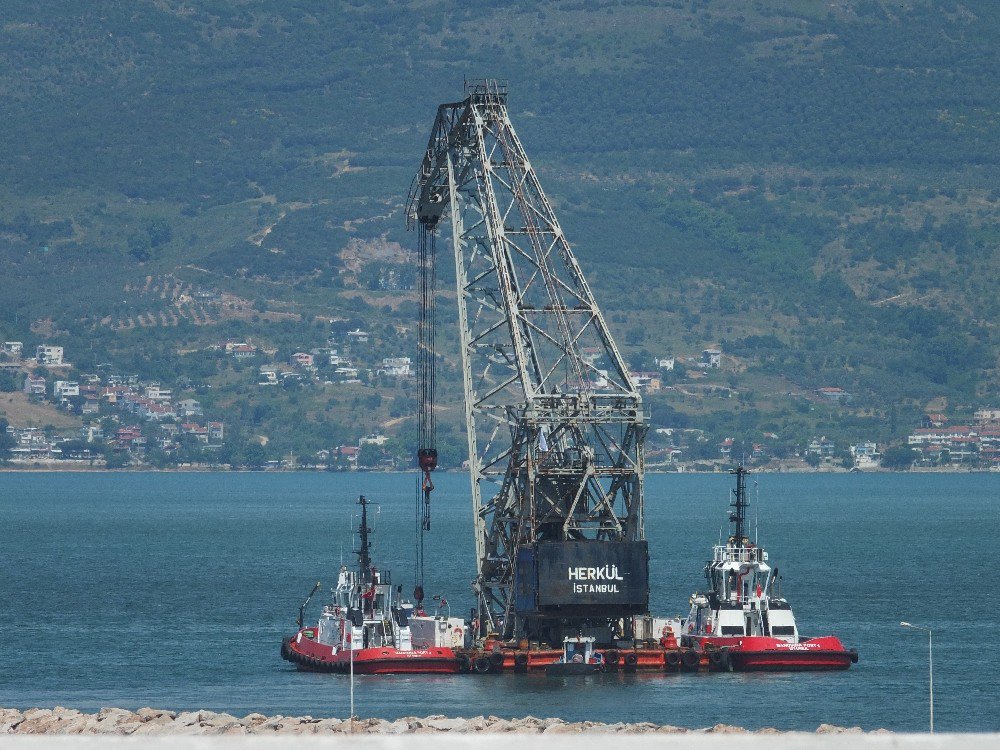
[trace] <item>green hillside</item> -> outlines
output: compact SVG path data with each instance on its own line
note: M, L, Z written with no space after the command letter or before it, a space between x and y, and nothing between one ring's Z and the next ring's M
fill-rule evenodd
M679 387L649 396L656 427L696 427L749 444L771 431L787 451L815 434L884 441L905 435L931 403L960 417L985 404L999 407L1000 227L1000 12L994 3L779 0L450 3L160 0L29 3L6 2L0 56L0 334L6 339L63 345L80 374L102 365L199 393L240 445L265 435L269 456L318 450L371 431L387 431L405 443L413 386L377 379L339 388L257 388L258 365L327 344L331 319L374 334L361 362L414 353L416 309L402 206L439 103L461 98L464 77L508 78L511 115L628 360L639 370L663 356L698 357L704 347L722 345L725 366L697 380L684 367L665 379ZM457 462L462 449L451 307L443 298L443 438ZM270 353L238 365L208 347L246 338ZM818 387L842 387L852 400L832 405L814 396Z

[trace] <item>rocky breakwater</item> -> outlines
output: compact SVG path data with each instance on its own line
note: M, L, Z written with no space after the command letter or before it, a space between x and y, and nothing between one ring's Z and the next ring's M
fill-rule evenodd
M746 729L720 724L710 728L691 730L680 727L647 723L631 723L568 722L555 718L541 719L533 717L506 719L495 717L451 718L439 715L422 718L408 717L392 720L372 718L354 719L272 716L255 713L242 717L208 711L177 712L143 707L135 712L119 708L105 708L95 713L86 713L73 709L57 707L52 709L35 708L26 710L0 709L0 734L34 735L39 734L84 735L191 735L362 734L377 735L443 733L575 734L590 733L653 734L716 733L724 734L751 733ZM819 734L862 733L862 729L822 725L815 731ZM780 734L776 728L759 729L754 734Z

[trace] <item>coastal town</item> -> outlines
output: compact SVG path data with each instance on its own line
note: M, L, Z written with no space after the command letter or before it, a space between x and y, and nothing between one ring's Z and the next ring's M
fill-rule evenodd
M318 446L309 454L274 456L266 452L267 439L258 437L259 450L237 456L227 438L226 408L218 406L207 408L202 396L211 386L186 380L168 384L114 371L110 365L99 366L96 372L78 373L62 346L40 344L27 353L22 341L5 341L0 346L0 370L27 403L75 417L81 425L72 429L51 424L21 423L9 418L2 420L0 458L9 468L246 468L262 470L397 470L409 468L412 457L391 429L362 429L349 442ZM983 407L961 421L941 412L928 413L896 446L869 440L842 442L818 434L791 447L775 432L762 430L754 442L745 443L730 435L711 434L701 427L651 423L647 438L647 465L651 471L682 472L720 471L738 460L762 469L778 471L969 470L1000 470L1000 409ZM386 356L370 346L373 334L359 327L344 330L329 334L326 346L305 348L278 361L275 351L244 340L226 340L208 348L215 356L239 363L247 386L258 390L308 388L411 389L415 378L413 361L408 356ZM722 348L710 347L695 355L654 357L655 368L633 370L630 375L638 390L649 397L692 388L708 374L726 367ZM819 404L850 404L851 393L829 385L815 390L810 397ZM593 351L582 353L603 377ZM400 414L392 421L397 424L410 415Z

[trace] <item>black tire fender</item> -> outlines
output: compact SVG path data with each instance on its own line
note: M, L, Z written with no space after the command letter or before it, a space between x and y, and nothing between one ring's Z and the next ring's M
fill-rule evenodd
M636 653L632 652L625 655L624 660L624 664L628 667L635 667L638 662L638 657Z
M504 654L499 651L495 651L490 654L489 659L491 666L495 671L502 671L504 664Z
M729 653L727 649L724 648L711 651L708 655L710 665L714 668L721 671L728 670L729 666Z
M700 664L700 656L696 651L689 649L683 651L681 655L681 663L684 668L690 670L696 670Z
M474 671L478 674L487 674L491 668L490 659L482 654L474 660L473 667Z
M605 655L605 662L610 666L616 666L619 661L620 655L618 651L614 649L608 650Z
M666 651L664 658L666 667L670 669L677 669L681 664L681 655L677 650Z

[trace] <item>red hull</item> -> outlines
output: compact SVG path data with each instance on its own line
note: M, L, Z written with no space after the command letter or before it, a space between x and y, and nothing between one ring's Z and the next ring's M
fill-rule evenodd
M357 674L452 674L460 672L460 663L452 648L432 648L420 650L400 651L392 647L372 647L355 650L353 654L353 671ZM305 635L305 631L314 632L309 627L287 641L282 646L282 657L295 664L300 671L348 673L351 669L351 653L347 651L333 652L332 648Z
M727 648L733 671L796 671L819 670L845 670L858 660L857 651L846 649L838 638L831 636L803 640L794 645L776 638L753 636L745 637L710 637L697 639L701 648Z

